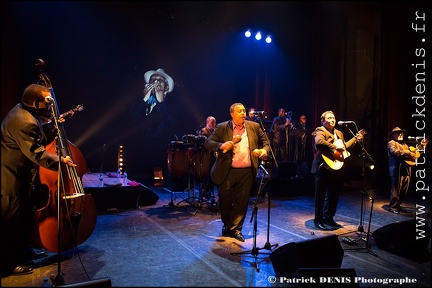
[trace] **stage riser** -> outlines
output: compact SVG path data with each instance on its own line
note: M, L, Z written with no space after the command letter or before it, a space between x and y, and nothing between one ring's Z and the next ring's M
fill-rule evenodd
M142 185L138 185L140 186L130 187L123 186L119 187L90 187L84 188L85 193L93 196L98 213L99 212L103 212L112 209L122 210L129 209L136 209L143 206L155 205L159 198L160 197L148 188Z

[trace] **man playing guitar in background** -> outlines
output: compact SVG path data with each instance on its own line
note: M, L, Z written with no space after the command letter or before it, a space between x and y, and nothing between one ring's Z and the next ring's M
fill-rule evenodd
M396 214L400 214L400 212L408 212L400 206L407 194L410 182L412 161L415 161L416 153L410 150L407 144L402 142L406 131L406 130L396 127L390 132L390 140L387 145L389 165L389 174L391 181L391 186L390 199L388 211Z

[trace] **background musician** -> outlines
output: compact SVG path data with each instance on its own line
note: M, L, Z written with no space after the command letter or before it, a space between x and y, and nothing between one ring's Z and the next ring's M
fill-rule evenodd
M405 160L415 161L415 153L410 151L408 145L402 142L406 131L406 130L396 127L390 132L390 140L387 145L389 172L391 186L389 208L388 206L388 211L396 214L400 214L400 212L409 212L401 207L402 202L407 194L410 182L411 174L411 167L405 163Z
M216 153L209 153L209 167L208 171L205 172L206 176L207 177L204 177L203 187L202 188L204 195L205 198L212 198L211 200L212 204L217 205L218 200L217 202L216 196L214 190L214 186L215 186L212 180L211 179L210 173L210 169L213 165L216 159L215 154ZM216 126L216 121L215 117L209 115L206 119L206 126L198 130L196 133L199 136L204 136L206 140L214 131ZM204 149L204 147L201 148Z

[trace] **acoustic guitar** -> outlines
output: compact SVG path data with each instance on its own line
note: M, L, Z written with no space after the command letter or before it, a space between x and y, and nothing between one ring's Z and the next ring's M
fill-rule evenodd
M424 151L426 146L428 143L428 138L424 138L416 147L410 146L409 145L409 150L413 153L415 153L415 159L419 158ZM416 160L413 161L409 160L405 160L405 163L410 166L414 166L416 162Z
M342 139L338 139L333 143L336 147L336 152L326 151L322 151L320 154L325 163L327 168L329 168L333 170L338 170L342 168L344 164L344 160L350 156L350 154L346 149ZM358 132L356 136L349 140L348 142L353 140L359 136L360 135L362 136L366 134L366 131L363 129Z

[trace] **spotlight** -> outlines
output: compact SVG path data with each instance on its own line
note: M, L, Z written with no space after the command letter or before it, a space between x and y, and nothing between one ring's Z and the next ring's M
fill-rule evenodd
M251 32L249 28L245 33L245 35L248 39L251 35Z
M267 44L268 43L271 43L272 40L270 35L268 35L265 40Z
M372 163L369 168L371 169L369 170L374 170L375 167Z
M261 32L257 32L255 36L256 41L257 40L261 40L262 37Z

